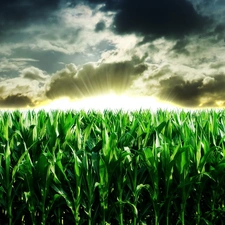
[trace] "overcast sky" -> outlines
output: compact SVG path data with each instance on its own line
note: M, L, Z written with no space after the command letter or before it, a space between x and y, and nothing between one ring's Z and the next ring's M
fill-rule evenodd
M0 108L34 107L46 102L65 97L76 100L97 95L104 95L111 92L135 96L152 96L164 101L184 107L225 107L225 0L47 0L8 0L0 2Z

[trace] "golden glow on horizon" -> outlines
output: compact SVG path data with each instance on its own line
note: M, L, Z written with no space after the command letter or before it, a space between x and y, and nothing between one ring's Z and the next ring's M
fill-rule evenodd
M139 97L135 97L123 95L108 94L108 95L99 96L87 98L81 100L73 101L66 97L57 99L44 106L39 108L49 111L47 110L86 110L84 111L93 110L103 111L106 110L119 110L121 109L127 111L131 111L143 109L149 109L155 111L158 109L166 109L171 110L176 108L171 105L171 104L162 103L155 98L146 96Z
M224 101L219 100L221 101L216 101L216 103L218 106L219 107L223 107L224 105Z

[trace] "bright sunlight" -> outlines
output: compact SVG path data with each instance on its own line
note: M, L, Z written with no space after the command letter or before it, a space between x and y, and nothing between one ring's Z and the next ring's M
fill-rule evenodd
M119 110L121 109L125 111L131 111L143 109L149 109L153 111L155 111L158 109L166 109L171 110L175 108L169 104L164 103L159 101L155 98L151 97L135 97L123 95L109 94L107 95L99 96L87 98L81 100L73 101L71 99L67 98L63 98L57 99L46 105L41 107L41 109L44 109L48 111L51 110L82 110L86 111L93 110L101 111L108 110Z

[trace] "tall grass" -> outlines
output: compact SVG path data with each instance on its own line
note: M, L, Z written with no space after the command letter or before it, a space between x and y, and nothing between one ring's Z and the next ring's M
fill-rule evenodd
M24 112L17 111L11 112L2 112L0 116L0 225L25 224L77 224L118 224L122 225L151 224L197 224L225 224L225 209L224 205L225 189L225 111L173 112L159 110L156 114L149 111L129 112L117 112L107 111L100 113L93 111L88 112L58 111L47 112L43 111L36 112L32 111Z

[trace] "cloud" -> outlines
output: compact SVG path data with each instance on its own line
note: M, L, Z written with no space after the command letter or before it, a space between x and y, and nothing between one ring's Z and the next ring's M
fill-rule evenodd
M131 60L129 61L120 62L116 63L102 63L98 65L93 63L89 63L82 66L78 69L72 64L67 65L65 69L58 72L52 76L50 80L46 86L46 96L51 99L62 97L69 97L73 99L77 99L96 95L109 93L111 91L118 93L122 93L128 89L134 79L141 74L147 69L147 66L142 63L137 64Z
M46 79L50 76L45 75L42 70L39 69L34 67L30 67L28 68L24 68L26 69L22 70L22 72L20 76L23 78L25 78L31 80L36 80L42 82L46 81Z
M8 0L0 3L0 103L9 105L18 101L18 105L36 105L42 102L63 97L74 99L104 94L111 91L118 93L125 93L155 96L183 106L195 107L222 105L225 98L222 89L224 83L225 65L224 67L225 47L224 43L225 37L225 9L223 0L135 0L60 0L52 1L36 0L32 1L24 0Z
M75 80L75 76L77 72L77 69L75 65L73 64L68 64L70 65L66 65L66 68L62 70L55 73L47 83L45 88L46 90L45 94L47 98L54 99L64 96L71 97L75 97L78 88L76 85Z
M143 72L141 76L137 77L133 82L129 90L129 94L140 96L152 96L157 98L162 101L179 106L191 108L216 107L221 107L225 106L225 95L224 91L225 81L225 68L221 62L217 64L213 63L209 64L199 65L199 67L194 68L189 66L173 64L168 62L161 64L155 64L147 63L148 69Z
M7 1L1 1L0 4L0 19L1 21L0 26L0 30L3 31L6 29L15 28L19 28L19 27L28 25L30 23L39 21L43 21L48 19L51 13L58 9L59 7L60 0L50 0L46 1L42 0L31 0L33 1L25 0L9 0Z
M78 67L73 64L67 64L64 69L58 71L50 76L40 69L33 67L28 67L20 72L20 76L16 78L2 80L0 83L0 108L15 108L40 106L46 102L63 97L68 97L73 100L79 100L83 98L107 94L113 92L119 94L130 94L133 96L139 95L144 96L154 96L163 101L185 107L212 107L225 106L225 96L224 92L225 80L225 75L222 71L222 65L209 64L207 68L202 72L198 69L170 64L166 63L162 64L151 64L145 62L148 56L144 55L143 57L134 56L129 60L121 62L101 63L88 63ZM217 67L221 69L219 74Z
M10 70L19 71L22 67L26 65L26 62L22 61L17 61L11 60L7 58L3 57L5 58L1 58L0 61L0 72L3 73L4 73Z
M160 83L161 87L158 95L161 99L172 102L178 105L186 107L218 107L218 102L222 102L225 103L225 95L224 91L225 79L225 74L219 74L211 76L204 77L193 80L188 81L178 75L170 77L167 79L161 80Z
M32 49L32 47L28 45L23 47L15 49L13 52L13 56L15 57L19 57L26 56L30 58L37 59L39 60L34 61L26 61L26 64L23 64L24 66L17 70L17 72L29 67L35 67L47 72L49 74L54 73L54 72L63 68L64 67L58 63L62 62L66 64L71 62L71 58L79 64L81 64L85 59L88 60L90 59L83 56L85 55L81 53L71 54L70 55L59 52L56 52L52 50L45 50L37 49L37 47Z
M225 61L216 61L218 62L211 63L210 66L211 69L217 69L224 68L225 66Z
M15 70L20 70L20 68L26 65L28 64L26 63L32 62L36 62L37 60L26 58L7 58L5 57L0 59L0 71Z
M168 38L180 38L191 33L201 33L204 28L209 24L209 19L199 14L198 13L190 2L186 0L142 0L138 1L134 0L124 0L120 7L120 11L116 14L113 25L114 25L114 31L120 34L136 33L143 35L149 35L153 38L165 37Z
M173 39L180 38L190 34L202 34L203 31L207 30L215 18L210 14L201 9L209 7L200 1L198 4L196 2L189 0L120 0L87 0L86 2L93 6L101 4L101 11L106 12L115 12L114 20L111 27L116 34L122 35L135 33L136 34L145 37L143 43L150 40L162 37Z
M106 2L106 0L88 0L86 1L92 4L101 4ZM110 1L111 0L109 0L109 1Z
M104 21L100 21L96 24L95 28L95 32L103 31L106 27L106 26Z
M182 39L178 40L171 50L178 54L183 54L188 56L189 54L190 56L190 52L186 49L186 47L189 43L189 40L185 39Z
M44 73L44 72L36 68L28 68L24 70L21 73L20 77L6 79L2 79L0 83L0 107L7 108L7 107L14 108L21 107L34 106L46 100L46 98L44 95L44 80L39 81L41 80L40 79Z
M34 107L35 105L29 97L21 95L22 94L17 94L19 95L10 95L5 98L1 98L0 96L0 107L3 108L21 108L30 107Z
M20 71L26 67L31 63L35 63L38 61L30 58L10 58L2 57L4 58L0 59L0 77L3 78L11 78L18 75L18 71Z
M124 0L120 1L122 0L87 0L85 1L94 7L96 7L96 4L100 4L101 6L100 10L101 9L103 11L113 11L118 10L121 4L121 2Z
M179 105L191 107L196 107L201 104L200 103L200 98L199 100L200 92L199 87L203 86L202 85L202 81L200 80L194 81L188 82L190 81L185 81L182 77L178 76L174 76L167 79L160 81L161 89L159 93L160 98L167 101L170 101Z
M0 54L0 76L8 76L13 77L17 75L19 71L29 66L33 66L49 73L52 73L63 68L58 62L62 62L65 64L76 62L76 65L80 65L92 61L98 61L101 57L101 52L114 48L113 35L108 29L108 28L112 21L112 16L107 16L102 12L98 11L94 12L89 6L82 4L78 4L74 7L61 7L56 11L52 10L48 17L49 19L53 13L56 20L47 19L42 23L35 19L31 21L25 26L22 25L15 29L8 28L4 30L4 37L0 35L0 41L1 45ZM95 32L95 26L100 22L105 24L105 28L103 31L103 27L96 27L101 30L101 32ZM24 60L28 58L31 60Z
M38 52L49 51L71 55L75 53L86 53L88 48L93 46L107 39L111 39L112 33L107 29L110 25L112 21L112 16L108 16L101 12L96 12L86 5L76 5L74 8L62 7L54 14L55 20L52 21L47 19L43 24L35 20L34 24L30 24L26 27L23 26L17 29L10 30L8 29L3 38L0 36L2 45L5 46L4 51L0 50L0 54L8 53L7 54L14 53L18 49L23 52L26 51ZM96 27L96 31L103 31L98 33L94 32ZM21 55L17 57L24 58Z

